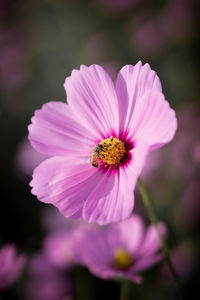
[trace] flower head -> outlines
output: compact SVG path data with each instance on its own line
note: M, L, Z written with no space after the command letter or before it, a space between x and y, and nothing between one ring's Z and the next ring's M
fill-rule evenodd
M25 295L26 299L35 300L53 300L73 298L75 291L73 277L72 279L65 269L65 272L58 269L53 265L51 263L43 251L42 251L32 256L30 263L29 273L29 277L25 291Z
M77 245L77 256L80 262L81 263L89 268L91 272L104 279L113 278L117 276L122 276L130 279L136 282L141 282L140 272L152 266L161 260L162 256L158 251L160 250L160 242L156 228L152 225L145 231L143 222L139 216L135 215L122 222L113 224L107 227L94 227L90 228L88 227ZM160 223L159 228L161 234L165 234L165 229L164 225Z
M25 257L23 254L18 256L17 254L17 250L15 246L10 244L11 245L6 245L1 248L0 251L0 290L2 290L6 288L12 284L17 278L20 274L24 266L25 262Z
M26 181L31 178L34 168L40 164L43 161L48 158L50 157L35 150L25 136L18 146L16 154L15 165L14 164L16 174L22 181Z
M75 265L76 263L76 257L74 252L74 248L77 242L80 238L81 237L85 227L88 226L88 223L83 223L82 221L82 223L76 226L70 230L65 230L64 228L53 232L48 235L47 236L44 241L44 251L45 255L51 263L53 265L58 269L69 269Z
M176 247L171 251L171 259L174 266L179 276L183 280L189 276L190 274L194 269L196 265L197 261L197 249L195 248L193 243L189 240L185 240L182 242ZM169 270L169 268L165 260L161 265L160 272L161 280L162 280L164 284L168 285L172 283L173 279L172 275Z
M57 102L50 102L44 105L41 109L36 111L29 129L29 138L33 146L39 151L53 157L43 162L34 171L31 183L32 191L41 201L55 205L65 217L82 218L89 222L96 222L103 224L122 220L130 216L134 206L134 196L133 191L137 182L138 177L141 172L148 151L156 149L169 142L175 134L177 123L174 111L169 106L162 93L160 81L155 72L151 70L147 63L143 67L140 61L135 66L129 65L122 68L118 75L115 87L109 76L102 67L95 65L89 67L81 66L80 71L74 70L71 76L67 77L64 85L66 90L68 104Z

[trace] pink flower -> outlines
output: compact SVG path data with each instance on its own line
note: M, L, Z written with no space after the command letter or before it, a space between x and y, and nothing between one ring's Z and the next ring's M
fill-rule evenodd
M0 290L2 290L6 288L12 284L17 279L21 272L24 266L25 262L25 256L23 255L17 255L17 250L15 246L16 245L4 245L0 250Z
M0 80L1 89L8 93L12 93L10 92L16 93L17 90L22 87L28 75L25 67L27 62L27 56L26 54L27 48L25 40L26 40L25 36L26 36L25 28L26 28L23 24L19 24L16 26L6 29L0 25L0 42L1 46L0 51L0 70L1 82ZM12 101L13 103L13 98Z
M180 225L184 227L188 230L194 229L194 228L199 226L200 222L200 200L199 202L200 196L200 195L199 174L189 180L188 180L183 189L183 193L181 198L180 201L178 201L175 213L178 221Z
M115 87L109 76L102 67L95 65L89 67L81 66L80 71L74 70L71 76L66 78L65 87L68 98L68 104L57 102L50 102L44 105L41 109L36 111L29 129L29 138L33 146L39 151L53 157L41 163L34 171L31 183L32 191L42 202L51 203L66 217L77 218L81 217L88 222L96 222L103 224L122 220L130 216L134 206L134 196L133 192L145 161L148 151L154 150L171 141L177 128L175 113L169 106L162 93L160 81L155 72L151 70L148 64L143 65L139 61L135 66L127 65L119 72Z
M167 38L172 41L178 41L183 40L191 35L194 28L195 21L196 15L194 1L192 0L191 1L185 0L170 0L172 1L168 1L168 3L165 8L160 17L160 25L162 28L163 33L166 37Z
M131 40L132 47L139 53L141 53L145 55L154 55L160 53L166 45L166 38L162 31L162 27L160 21L160 19L155 16L153 17L154 18L150 17L145 18L145 20L141 22L140 17L139 15L138 17L138 21L135 17L133 20L134 21L132 26L134 29ZM136 22L139 21L139 26Z
M67 219L62 215L53 207L48 207L44 214L42 218L44 223L43 224L48 233L43 241L42 254L45 258L49 265L58 271L69 270L77 264L76 256L74 250L76 244L79 239L87 226L94 226L80 220ZM34 266L36 266L36 271L45 269L46 271L45 264L39 254L33 261L32 266L32 271L34 270Z
M145 165L140 176L141 177L143 182L145 183L149 182L148 183L152 180L155 180L155 178L158 174L159 175L160 168L162 164L161 155L160 151L155 151L157 152L150 152L147 157Z
M200 139L199 142L198 140L194 146L193 155L193 157L194 161L198 164L200 164Z
M132 27L132 34L131 42L132 46L138 53L149 56L150 55L155 55L162 52L163 50L166 51L166 48L171 44L183 41L191 36L194 29L195 19L194 1L182 0L168 0L161 10L156 12L152 14L152 11L147 9L135 15L134 16L132 21L127 28L129 31Z
M197 249L195 248L193 243L189 240L184 240L183 242L171 251L171 257L173 265L180 278L184 279L188 277L194 269L197 263ZM166 262L162 262L164 263L161 266L161 276L163 280L163 284L164 283L168 285L172 283L173 282L173 278L168 266Z
M59 212L56 208L52 206L50 206L46 207L46 208L41 216L41 222L44 229L46 231L50 233L52 233L60 231L71 232L69 231L73 230L84 223L83 222L81 218L80 220L68 219L66 218L61 214Z
M18 146L17 150L15 163L16 175L20 177L23 181L27 181L32 175L34 168L38 165L43 161L49 157L49 156L40 153L33 148L30 143L27 139L27 138L28 137L24 138L23 139Z
M181 178L186 179L186 183L191 180L192 177L196 176L197 167L198 167L197 157L198 153L197 152L195 156L195 149L200 139L200 135L198 129L200 125L199 107L193 104L189 105L191 106L187 106L177 114L178 121L179 125L179 129L177 132L176 139L172 143L169 148L169 158L172 163L173 167L173 173L175 173L176 178Z
M30 276L26 287L25 294L26 299L35 300L54 300L67 299L67 297L73 297L75 292L73 278L66 272L62 272L54 267L44 253L40 252L33 256L30 263Z
M78 240L79 240L83 230L87 223L86 224L82 223L82 225L76 226L70 230L64 230L64 228L56 231L50 234L45 238L44 243L44 252L46 256L51 263L53 265L57 268L60 269L64 269L73 267L76 263L76 257L74 253L74 248Z
M137 283L141 282L140 272L145 270L156 264L162 259L162 255L158 252L160 249L160 242L157 231L152 224L145 232L143 223L141 218L135 214L133 216L122 222L113 224L109 226L105 227L88 228L85 233L77 244L76 253L80 263L87 266L93 274L105 279L113 278L117 276L125 277ZM165 229L164 225L160 223L159 228L161 234L165 234Z

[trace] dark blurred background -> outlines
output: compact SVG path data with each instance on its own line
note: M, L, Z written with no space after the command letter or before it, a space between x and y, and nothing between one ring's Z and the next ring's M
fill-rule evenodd
M66 76L70 75L72 70L83 64L89 65L95 63L103 65L114 80L121 67L126 64L135 64L139 60L150 65L158 74L161 80L165 96L177 113L179 124L178 132L173 142L150 156L142 176L154 203L158 218L165 221L169 229L169 244L174 252L180 245L184 250L178 266L185 288L186 297L199 290L199 261L200 189L199 178L200 154L200 60L199 56L200 48L200 21L199 16L200 2L193 0L106 0L36 0L32 1L14 0L0 0L0 130L1 142L0 151L1 181L0 234L1 244L12 242L16 243L19 249L30 257L41 248L46 232L43 220L47 206L37 200L30 192L29 182L31 178L32 169L44 158L35 153L26 141L27 127L35 109L40 108L43 103L50 101L67 101L63 85ZM159 278L160 270L158 266L151 272L146 272L143 286L137 286L132 290L133 299L179 299L173 284L167 276L160 282ZM77 278L86 278L82 299L117 299L118 287L116 283L106 282L93 277L87 270L77 270ZM17 286L4 293L4 299L22 299L23 290L27 280L25 274ZM147 220L139 195L136 195L136 210L144 215Z

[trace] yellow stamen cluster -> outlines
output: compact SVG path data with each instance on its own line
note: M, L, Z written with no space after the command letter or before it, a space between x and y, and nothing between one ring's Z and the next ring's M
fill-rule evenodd
M112 138L114 137L112 135L111 137L104 140L99 143L102 147L102 148L98 156L102 161L111 165L112 164L116 164L120 162L126 152L126 150L123 142L116 138Z
M126 250L122 249L117 249L116 251L115 249L113 260L113 265L115 269L122 270L126 270L130 268L133 264L133 260L129 253Z

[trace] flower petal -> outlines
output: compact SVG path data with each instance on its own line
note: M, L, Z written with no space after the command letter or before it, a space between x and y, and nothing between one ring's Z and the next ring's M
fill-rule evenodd
M141 256L147 256L152 255L158 251L161 247L160 239L158 234L157 230L154 225L150 225L147 230L145 236L144 240L142 244ZM166 236L166 228L164 224L163 223L159 223L158 225L158 229L159 233L163 236Z
M80 159L72 160L67 158L59 157L53 157L43 162L35 169L33 174L33 178L30 184L32 187L32 193L37 196L40 201L47 203L51 203L58 208L65 217L69 217L73 215L79 214L85 201L93 188L101 180L102 176L102 172L99 170L86 163L83 163Z
M129 65L124 66L119 73L117 78L116 87L116 92L118 97L119 107L119 127L121 132L126 132L133 117L133 115L135 104L148 90L152 90L161 91L162 90L160 81L158 77L154 71L150 68L149 64L141 65L143 64L139 61L135 66Z
M15 245L11 244L7 244L0 249L0 290L7 288L10 285L15 281L20 274L26 262L26 256L23 254L18 255L17 250Z
M130 130L127 137L134 136L137 140L137 138L143 140L147 142L149 146L149 150L153 150L160 147L166 143L172 140L175 134L177 127L177 121L174 110L170 108L169 103L165 99L163 94L153 90L148 92L140 99L136 102L132 117L132 121L130 123Z
M120 165L118 170L114 169L115 170L110 169L106 172L104 177L93 190L87 199L83 207L83 216L86 221L91 222L97 222L100 224L107 224L111 222L116 222L121 221L130 216L134 206L134 195L133 191L137 183L137 179L140 173L145 160L148 148L145 143L136 141L134 149L130 151L132 157L130 162L128 166L122 166Z
M75 246L76 256L80 264L86 265L87 266L93 270L96 270L96 272L101 272L107 270L111 268L112 256L112 249L110 244L107 238L107 232L104 227L97 226L93 224L92 226L91 224L87 227L85 227L80 238L77 242ZM83 247L84 246L83 252L79 250Z
M131 160L128 166L127 165L126 171L128 174L129 180L132 181L133 186L135 187L138 178L141 173L143 167L145 163L148 152L148 146L144 141L139 139L135 139L134 142L134 148L130 151L128 152L132 155Z
M138 260L133 266L130 270L130 272L136 273L150 268L159 262L163 259L163 254L159 254L161 253L157 254L153 256L149 256L143 257L144 258Z
M32 119L32 123L29 127L29 138L34 148L40 152L50 155L61 156L69 155L74 157L75 156L88 156L88 154L94 146L95 139L92 134L89 130L83 127L76 121L74 116L70 108L67 104L60 102L50 102L42 106L41 110L36 110L34 117Z
M83 216L86 221L91 222L97 222L102 225L107 224L111 222L115 222L120 221L124 219L130 215L134 205L134 197L133 190L127 182L127 175L122 167L118 172L107 171L107 172L102 181L100 181L91 193L87 199L84 205L83 210Z
M135 214L134 215L127 219L121 222L113 224L109 229L109 240L115 250L120 248L125 249L130 253L134 255L140 245L143 238L144 230L144 225L141 218Z
M123 276L129 279L134 282L139 284L140 283L141 283L143 279L142 278L142 277L137 274L134 274L130 272L124 272Z
M115 89L112 80L106 72L101 66L97 65L92 65L89 67L82 65L79 72L77 69L72 72L71 76L66 78L64 86L67 94L67 100L73 112L84 126L92 129L97 138L101 139L106 137L111 134L112 131L117 129L118 125L118 114L117 99Z

